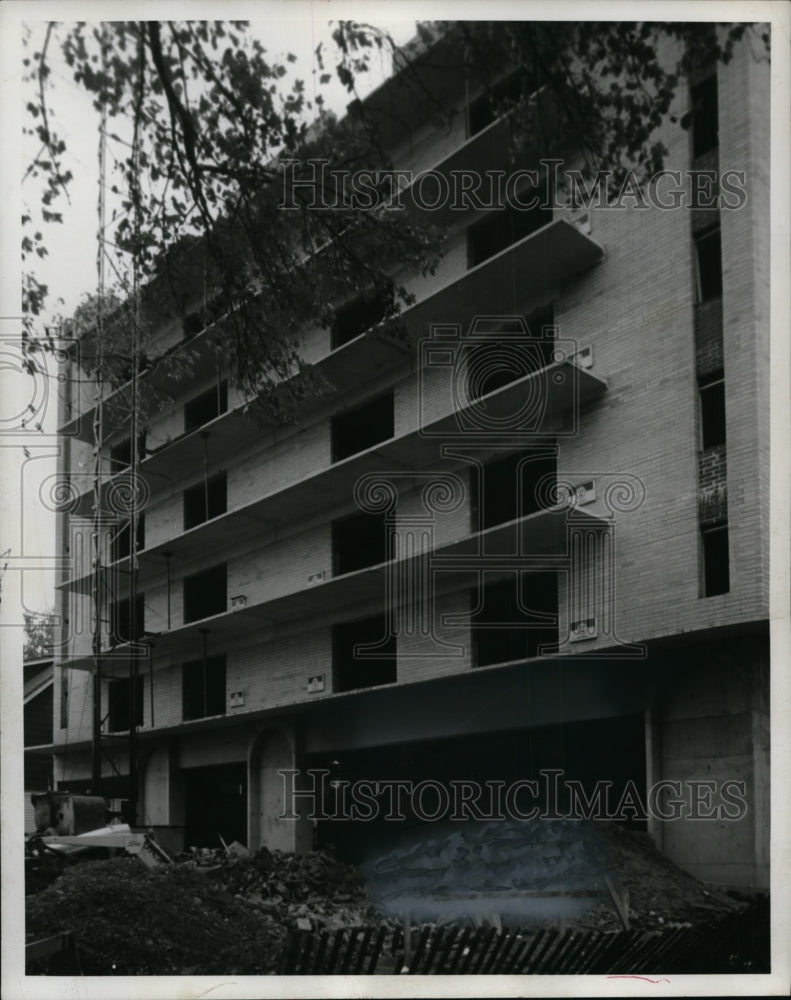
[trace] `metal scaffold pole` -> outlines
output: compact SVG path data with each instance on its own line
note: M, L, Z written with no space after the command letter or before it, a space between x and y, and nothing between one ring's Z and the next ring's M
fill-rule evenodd
M105 266L104 232L105 224L106 130L106 111L103 106L101 113L98 156L99 160L97 253L96 260L98 289L96 319L96 353L93 428L94 455L92 489L92 531L91 535L92 555L91 573L93 682L92 691L92 791L95 795L101 794L102 748L101 732L102 720L102 676L101 672L103 603L102 598L102 496L103 396L103 365Z

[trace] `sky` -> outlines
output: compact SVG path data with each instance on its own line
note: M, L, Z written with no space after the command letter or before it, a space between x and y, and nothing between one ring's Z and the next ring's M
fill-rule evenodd
M66 142L65 165L75 176L69 186L69 200L52 207L63 213L63 222L42 226L49 255L32 266L37 279L50 287L44 322L52 322L58 315L69 317L86 294L93 293L97 286L96 258L97 254L99 159L99 113L92 107L92 99L73 79L72 73L53 40L49 52L52 84L47 93L53 130ZM259 39L270 57L285 64L288 52L297 57L285 82L301 77L311 98L320 90L327 108L342 114L351 98L334 74L332 26L327 19L330 5L296 3L290 6L257 4L258 19L250 21L249 34ZM28 552L55 553L55 515L34 497L36 502L22 504L22 548ZM54 605L54 572L24 572L21 598L27 610L44 611ZM413 18L388 16L374 18L369 11L369 20L388 31L399 45L409 41L416 32ZM40 482L55 471L55 445L49 453L26 467L25 494L37 493ZM372 59L370 75L359 80L359 91L363 96L390 74L389 58L379 54ZM24 23L29 35L28 54L40 50L48 22L35 19L36 7L32 6ZM22 186L22 202L35 205L41 194L41 182L29 177ZM315 50L321 42L325 55L325 72L333 71L332 83L320 87ZM40 148L37 140L26 136L22 146L22 172ZM44 410L42 423L45 431L54 435L57 409L53 403ZM106 200L106 218L110 220L114 204L111 195ZM25 101L29 99L28 84L20 87ZM277 10L277 16L260 17L260 12Z
M75 174L69 188L70 204L61 201L63 224L52 223L44 231L50 256L35 265L35 276L50 287L49 321L58 313L69 317L85 294L96 290L96 275L99 114L92 106L91 98L75 81L59 50L51 53L52 85L48 93L53 128L66 143L65 166ZM296 57L292 73L285 79L302 78L308 95L322 94L327 107L338 113L344 112L350 95L336 78L331 60L336 48L331 36L332 26L327 20L327 7L298 4L278 7L279 16L250 21L249 35L259 39L271 58L284 62L288 52ZM400 18L370 17L375 26L388 30L399 45L408 41L415 35L415 21L405 16ZM390 73L389 59L382 55L374 57L369 78L359 78L359 89L363 96ZM320 42L325 54L325 71L333 71L333 81L322 88L318 82L320 71L316 62L315 49ZM27 20L31 36L30 51L38 51L44 37L47 23ZM22 189L23 200L34 203L40 193L40 182L28 178ZM36 155L39 145L37 140L29 137L24 144L24 154L28 159ZM107 219L111 216L112 204L107 202Z

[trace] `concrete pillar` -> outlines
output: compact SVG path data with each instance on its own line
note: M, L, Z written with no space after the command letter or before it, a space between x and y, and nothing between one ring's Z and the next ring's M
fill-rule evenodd
M754 641L704 646L693 656L689 654L661 707L659 767L662 779L682 782L682 798L689 799L694 783L712 782L715 789L710 803L720 811L715 818L659 820L664 851L671 860L702 880L735 887L768 889L769 817L768 700L768 649L759 636ZM743 786L743 810L730 805L723 811L721 790L730 782L730 789Z
M256 736L252 743L248 757L248 787L249 791L248 844L251 852L263 847L305 854L313 848L313 826L308 816L311 811L310 802L304 800L294 803L289 801L286 793L288 785L281 772L299 770L294 732L281 729L268 729ZM303 787L303 782L298 779L295 787Z
M141 825L154 827L158 837L169 849L183 850L184 794L182 775L179 767L177 747L173 741L155 746L141 762L140 806L138 820Z

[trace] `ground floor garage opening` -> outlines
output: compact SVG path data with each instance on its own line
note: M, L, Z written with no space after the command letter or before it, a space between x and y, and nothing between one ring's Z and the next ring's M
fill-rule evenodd
M183 774L185 798L185 847L222 847L221 838L228 844L234 841L247 845L247 762L225 764L184 769Z
M328 817L316 821L316 839L319 846L330 846L344 860L358 863L411 839L438 836L470 819L526 818L536 808L539 818L563 818L591 807L596 811L596 795L604 795L605 808L615 814L611 820L637 830L647 828L639 803L645 801L646 765L643 714L602 720L591 720L497 732L474 733L464 736L313 755L306 761L306 768L326 770L324 810Z

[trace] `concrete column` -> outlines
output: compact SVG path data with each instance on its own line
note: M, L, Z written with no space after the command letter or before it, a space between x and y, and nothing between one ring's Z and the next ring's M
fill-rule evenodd
M299 770L295 733L283 729L268 729L256 736L251 745L248 757L248 787L249 791L248 846L252 852L263 847L305 854L313 848L313 826L308 817L311 811L310 801L305 799L293 802L287 794L290 779L283 776L282 772ZM304 788L304 775L296 778L294 788Z

